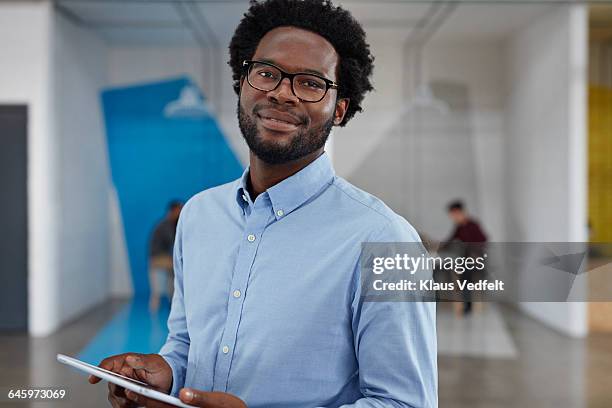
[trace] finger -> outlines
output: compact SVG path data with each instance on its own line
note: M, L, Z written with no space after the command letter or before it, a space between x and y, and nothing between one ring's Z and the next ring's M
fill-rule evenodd
M210 393L207 393L187 388L183 388L179 394L180 399L185 403L195 406L205 408L211 408L218 407L218 405L215 405L215 402L211 400Z
M126 354L120 354L118 355L111 356L102 360L98 366L104 369L114 372L118 370L124 365Z
M197 404L199 405L205 402L203 401L205 397L200 395L196 392L193 390L189 388L184 388L180 390L179 395L179 399L183 402L194 406ZM197 396L195 395L198 394Z
M88 378L88 382L91 384L95 384L101 381L101 378L91 375L89 375Z
M138 354L132 353L126 357L126 363L122 369L123 375L148 383L155 380L155 376L164 370L166 363L159 356L152 354Z
M150 382L150 376L158 372L160 368L158 364L156 364L155 359L147 358L148 356L144 354L138 354L132 353L126 356L125 364L121 370L121 374L147 383Z
M98 366L107 370L114 371L113 369L115 366L122 367L125 354L121 354L119 355L111 356L106 358L102 360ZM88 376L88 380L91 384L95 384L101 381L101 378L93 375Z
M127 354L125 361L132 369L139 370L143 370L148 371L149 368L150 370L149 364L146 364L142 354L129 354L128 356Z
M109 397L109 401L113 407L120 408L137 408L138 406L136 403L126 398L113 397Z
M179 394L180 399L185 403L203 408L217 408L221 407L234 408L247 408L243 401L233 395L221 392L207 392L196 390L189 388L183 388Z
M130 390L126 390L126 397L138 406L144 406L150 408L169 408L173 407L173 406L154 399L148 398L142 395L137 393Z
M123 391L124 389L121 387L114 386L114 388L110 387L111 384L109 384L108 400L113 407L122 408L135 408L138 406L132 401L127 399ZM118 390L122 390L119 392Z
M109 394L120 398L125 398L126 396L125 392L125 388L116 385L112 383L109 383Z

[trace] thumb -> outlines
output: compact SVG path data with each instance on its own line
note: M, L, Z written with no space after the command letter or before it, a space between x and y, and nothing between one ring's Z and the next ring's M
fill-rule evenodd
M224 392L206 392L189 388L183 388L180 392L179 396L182 402L198 407L205 408L246 408L246 406L242 400L235 396Z

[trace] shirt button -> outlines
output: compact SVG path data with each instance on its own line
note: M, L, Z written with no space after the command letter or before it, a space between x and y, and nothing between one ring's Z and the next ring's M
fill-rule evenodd
M255 235L251 234L249 234L247 238L248 241L250 242L254 242L256 238Z
M223 346L222 351L225 354L229 353L229 348L226 344L226 346Z
M281 209L280 209L276 211L276 215L279 217L282 217L284 215L284 211Z
M235 290L233 293L233 297L235 298L239 298L241 295L241 294L240 290Z

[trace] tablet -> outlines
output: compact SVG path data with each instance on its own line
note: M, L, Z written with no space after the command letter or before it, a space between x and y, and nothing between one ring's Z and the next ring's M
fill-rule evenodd
M146 383L115 373L62 354L57 354L57 360L61 363L66 364L84 372L92 375L147 397L161 401L165 403L184 408L193 408L193 406L185 404L177 398L161 392L154 389Z

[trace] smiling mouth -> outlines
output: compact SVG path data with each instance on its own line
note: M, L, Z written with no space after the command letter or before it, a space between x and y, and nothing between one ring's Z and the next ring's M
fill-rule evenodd
M295 123L282 120L274 118L273 118L266 116L259 115L260 117L260 118L273 121L276 122L288 124L295 126L297 126L297 124Z
M257 114L257 116L260 120L263 127L269 130L280 132L287 132L296 130L300 124L293 123L286 121Z

